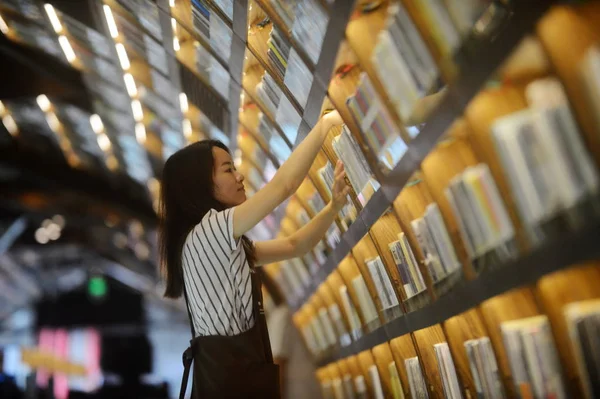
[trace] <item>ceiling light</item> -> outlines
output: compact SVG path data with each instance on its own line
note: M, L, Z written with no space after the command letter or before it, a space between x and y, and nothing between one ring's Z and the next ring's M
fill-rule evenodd
M46 119L47 123L51 129L51 130L56 131L60 128L60 123L55 113L53 112L48 112L46 115Z
M14 136L18 133L18 129L16 123L12 117L11 115L5 115L2 119L3 124L10 134Z
M173 40L173 47L174 51L178 52L180 50L180 46L179 39L176 37L174 37Z
M61 215L58 214L52 217L52 221L62 229L64 227L66 223L65 218Z
M133 112L134 119L138 122L142 120L144 116L142 106L139 100L133 100L131 103L132 112Z
M38 97L37 95L36 101L38 105L43 112L48 112L50 109L51 104L49 100L46 95L42 94L41 93Z
M119 34L116 23L113 16L111 8L107 5L104 5L103 8L109 31L110 34L113 39L118 37L120 35Z
M53 28L56 33L58 33L62 32L63 28L54 8L51 4L45 3L44 8L47 14Z
M35 233L35 238L37 242L41 244L45 244L48 243L49 239L48 235L46 230L42 228L38 228Z
M169 3L170 7L175 7L175 0L169 0Z
M0 101L0 116L3 116L5 114L6 110L6 109L2 101Z
M123 70L128 70L130 67L130 63L125 48L122 43L116 43L116 48L118 56L121 66Z
M135 133L138 143L143 144L146 142L146 130L144 124L140 122L137 122L135 126Z
M90 117L90 123L94 132L99 135L104 129L103 123L99 115L93 113Z
M97 140L99 147L104 151L108 151L111 147L111 143L108 137L105 133L102 133L98 135Z
M185 137L189 139L191 136L193 131L192 129L192 125L189 119L188 120L187 118L182 121L183 127L183 132Z
M171 18L171 24L173 32L175 33L177 29L177 20L176 22L175 18Z
M127 91L130 97L134 97L137 96L137 89L135 81L133 77L129 72L124 75L124 79Z
M70 43L67 37L63 35L60 35L58 39L61 47L68 61L71 63L76 59L76 56Z
M0 14L0 30L2 33L6 35L8 33L9 29L9 28L5 21Z
M114 171L118 169L119 165L118 161L114 155L112 155L107 158L106 163L107 167L112 171Z
M179 95L180 108L182 113L187 113L189 109L189 106L187 96L186 94L182 92Z

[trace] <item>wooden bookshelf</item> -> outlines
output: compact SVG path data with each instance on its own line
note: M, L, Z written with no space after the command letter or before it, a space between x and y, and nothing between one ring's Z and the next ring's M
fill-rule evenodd
M448 341L440 325L435 325L424 329L416 331L413 334L419 355L419 358L424 368L424 375L428 383L429 392L431 397L436 398L444 398L444 393L443 386L437 363L434 345Z
M394 362L392 351L389 343L386 343L373 347L372 351L372 355L375 363L378 369L379 376L381 381L384 393L388 397L393 397L394 389L390 373L389 368L390 363Z
M405 365L405 360L418 356L418 354L412 337L409 333L390 340L389 344L392 352L392 356L396 364L396 367L400 376L403 390L405 397L410 397L410 389L407 371Z

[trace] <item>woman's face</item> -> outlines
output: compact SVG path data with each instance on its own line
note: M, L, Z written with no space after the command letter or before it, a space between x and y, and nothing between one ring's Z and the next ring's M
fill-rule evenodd
M213 179L215 187L215 198L228 208L239 205L246 200L246 196L243 183L244 177L235 168L231 155L226 151L218 147L213 147L212 151L214 160L214 174Z

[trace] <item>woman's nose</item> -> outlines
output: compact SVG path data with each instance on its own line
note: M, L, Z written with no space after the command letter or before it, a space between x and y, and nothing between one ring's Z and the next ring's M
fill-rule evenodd
M245 178L244 177L241 173L237 172L237 181L241 183L242 182L243 182Z

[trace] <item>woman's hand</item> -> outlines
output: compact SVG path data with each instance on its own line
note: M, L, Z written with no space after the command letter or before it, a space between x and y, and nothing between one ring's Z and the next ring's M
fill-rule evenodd
M322 117L324 125L325 131L326 134L332 127L338 126L343 124L343 121L338 111L334 110L326 114Z
M343 208L347 201L347 196L350 191L350 186L346 182L346 173L344 169L344 165L342 161L338 160L335 167L334 176L334 183L332 189L332 196L331 203L338 213Z

